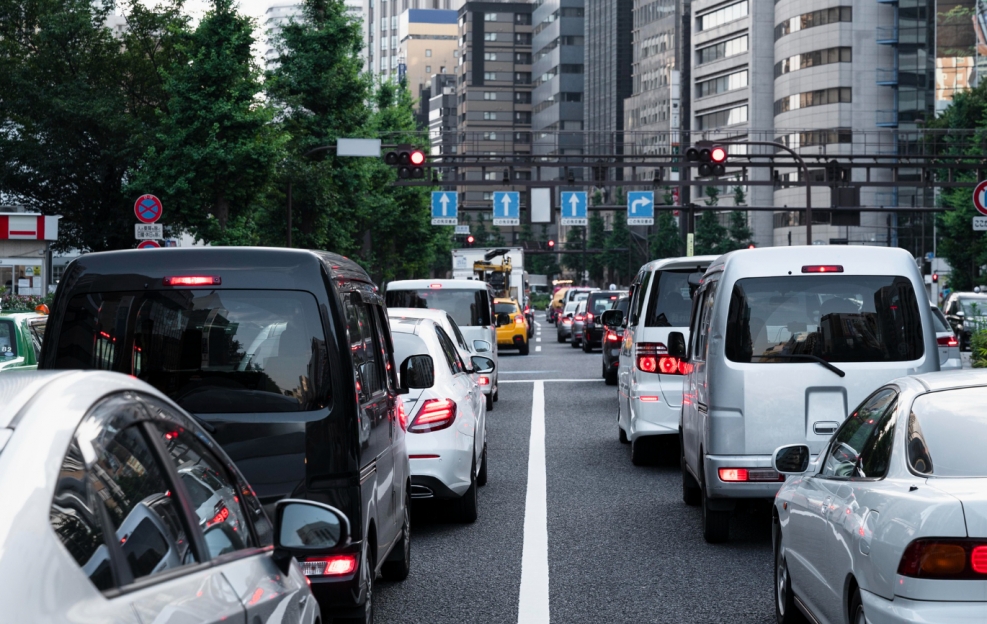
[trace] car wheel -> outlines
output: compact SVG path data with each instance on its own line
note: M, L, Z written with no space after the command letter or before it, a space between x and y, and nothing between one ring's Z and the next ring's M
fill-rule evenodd
M495 386L493 391L492 393L494 402L498 402L499 400L499 386Z
M618 371L616 368L612 368L606 372L604 377L606 385L614 386L618 385Z
M776 619L779 624L802 624L807 621L795 604L793 592L786 559L782 553L781 532L776 519L773 526L775 555L774 566L774 588L776 612Z
M529 354L530 348L529 342L525 341L518 347L520 355L525 356Z
M849 611L851 624L867 624L867 620L865 616L862 600L859 588L855 588L854 593L851 598Z
M580 344L574 336L571 341L571 345L569 345L573 348L577 348L581 345Z
M494 403L493 393L491 391L491 394L487 394L486 397L486 408L488 412L493 410L494 408L493 402Z
M344 618L333 618L333 622L346 622L354 624L374 624L374 595L376 575L372 552L367 546L364 550L364 555L362 563L363 567L363 574L367 575L364 580L366 591L366 597L364 603L358 608L356 616Z
M480 470L477 475L477 483L480 487L486 485L487 481L487 446L485 442L481 456L481 465Z
M696 484L694 479L688 471L683 466L682 475L682 495L683 501L686 505L694 507L699 505L702 501L702 493L700 487Z
M557 342L559 343L563 343L565 342L565 338L562 333L558 333L557 336Z
M588 341L584 340L582 342L582 348L585 353L590 353L592 352L592 348Z
M628 444L630 441L627 436L623 428L618 425L618 436L620 443L624 444Z
M730 511L710 510L710 500L706 491L704 472L700 474L701 502L701 514L702 528L704 540L708 543L722 543L728 541L729 537L729 529Z
M461 522L468 523L474 523L478 516L477 472L475 459L471 468L470 481L470 486L458 502L459 506L459 518Z
M407 493L405 493L405 509L400 541L393 551L395 553L400 553L399 559L385 561L381 570L381 575L384 580L391 581L404 581L408 576L410 572L410 542L411 538L410 519L410 512L411 502Z
M632 464L636 466L643 466L655 463L655 446L656 440L650 436L641 436L631 441L631 456Z

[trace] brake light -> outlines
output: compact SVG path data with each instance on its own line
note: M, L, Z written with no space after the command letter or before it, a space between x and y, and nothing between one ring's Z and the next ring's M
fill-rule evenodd
M407 431L407 415L403 401L399 399L397 409L397 414L400 426L403 430Z
M432 289L437 289L442 288L442 284L438 283L433 283L428 286Z
M168 276L163 278L163 284L166 286L200 286L221 285L222 281L220 276Z
M589 312L587 312L585 317L587 322L592 322L594 319L594 314Z
M604 340L614 342L621 340L615 332L611 330L607 330Z
M357 553L347 553L349 554L336 555L325 557L320 557L306 558L300 561L303 573L307 576L339 576L351 574L357 569Z
M524 319L522 315L518 315L515 319L515 324L518 325L523 325L524 323Z
M586 318L585 315L580 313L581 314L576 314L574 318L575 321L581 321L585 319Z
M741 468L720 468L718 472L720 480L726 482L744 482L748 481L748 473L747 469Z
M958 339L954 336L949 336L947 337L941 337L937 338L937 342L939 346L955 347L958 346Z
M987 578L987 543L982 540L925 538L913 541L908 546L902 556L897 571L899 575L913 578L982 580Z
M643 395L638 397L639 401L644 402L658 402L660 397L652 395Z
M668 375L685 375L692 371L692 365L675 357L667 355L667 347L662 343L639 343L636 347L636 358L637 368L644 372Z
M780 482L785 481L785 476L780 474L774 470L769 468L719 468L718 474L721 481L726 482Z
M480 376L478 380L478 385L483 386L489 385L490 384L490 380L488 377L484 376Z
M842 273L844 270L842 265L808 265L806 266L802 266L801 273Z
M455 420L457 408L455 403L449 399L430 399L424 403L422 409L409 426L407 432L416 433L423 433L437 431L450 427Z

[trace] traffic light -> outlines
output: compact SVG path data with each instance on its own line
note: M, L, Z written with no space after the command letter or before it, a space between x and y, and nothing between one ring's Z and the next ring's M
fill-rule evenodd
M938 283L939 279L939 277L938 273L933 273L932 276L932 283Z
M548 240L547 245L549 250L554 250L555 245L555 241L553 240Z
M425 166L427 159L425 152L410 145L400 145L394 150L386 153L384 159L386 164L398 167L398 177L401 179L425 179Z
M466 243L467 247L473 247L473 246L475 239L473 235L468 235L466 239Z
M691 147L686 150L686 157L689 162L699 162L698 173L699 177L722 176L725 174L725 165L728 159L728 151L724 146L716 145L709 142L702 142L695 146Z

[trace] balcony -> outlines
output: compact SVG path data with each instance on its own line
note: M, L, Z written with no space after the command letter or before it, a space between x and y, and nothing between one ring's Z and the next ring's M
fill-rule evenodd
M898 86L898 68L878 68L876 71L876 84L883 86Z
M893 26L894 27L876 27L876 43L883 45L897 45L899 41L899 37L898 28Z
M880 127L890 128L894 128L898 126L898 110L876 110L876 125Z

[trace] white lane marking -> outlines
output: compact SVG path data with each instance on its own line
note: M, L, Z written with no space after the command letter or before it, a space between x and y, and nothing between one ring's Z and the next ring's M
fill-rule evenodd
M536 337L536 342L541 342L541 338L540 337Z
M518 624L550 624L547 511L547 490L545 436L545 410L544 385L542 381L535 381L533 391L529 451L528 476L524 519L521 580L520 585Z
M543 382L547 383L552 382L576 382L580 383L595 382L603 382L603 379L554 379L532 380L499 380L499 383L532 383Z
M536 352L540 352L542 349L542 347L540 346L536 346L535 349Z

